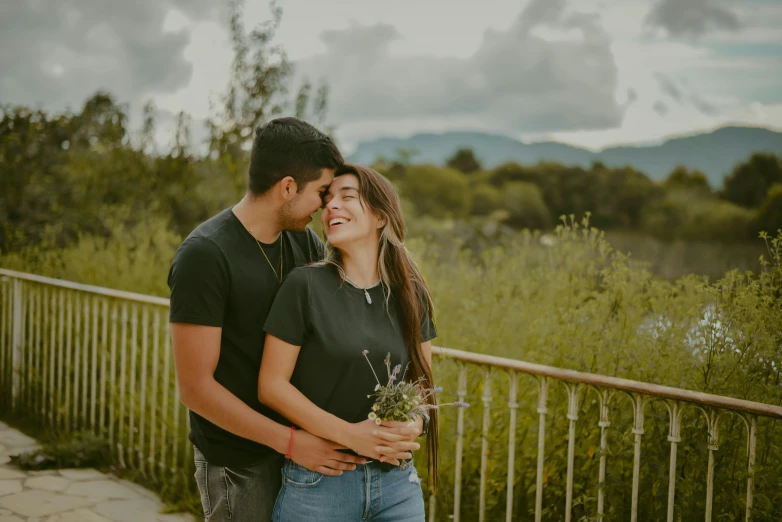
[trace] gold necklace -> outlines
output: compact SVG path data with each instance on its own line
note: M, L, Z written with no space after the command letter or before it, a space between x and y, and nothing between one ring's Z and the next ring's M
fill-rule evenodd
M259 240L256 239L256 242L270 267L274 271L275 277L280 284L282 282L283 266L283 248L282 239L280 242L280 250L281 248L280 257L280 270L279 275L270 261L268 257L265 253Z

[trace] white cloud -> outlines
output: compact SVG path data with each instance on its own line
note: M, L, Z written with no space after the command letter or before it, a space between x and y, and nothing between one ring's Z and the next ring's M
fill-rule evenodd
M621 123L623 108L616 100L617 72L612 53L610 40L595 15L565 11L565 0L549 1L531 1L506 31L487 30L478 49L469 57L396 56L390 52L390 45L401 37L399 31L387 24L355 25L347 29L326 31L322 38L327 51L296 63L300 72L314 79L326 78L330 86L330 118L351 135L358 129L406 126L400 122L416 120L421 123L420 131L443 125L481 127L489 126L497 132L517 133L521 132L610 128Z
M99 89L108 90L122 102L136 102L148 95L175 91L189 83L192 66L182 55L190 37L186 29L172 31L164 29L164 20L168 11L174 7L195 20L218 12L214 3L207 0L139 0L131 2L104 2L100 0L65 0L53 3L30 0L13 0L0 6L0 47L9 51L0 53L0 100L6 103L39 105L52 109L63 109L67 106L80 105L84 99Z
M280 0L284 13L278 41L305 72L331 78L329 123L336 123L340 144L349 148L358 141L384 135L409 135L416 132L472 129L525 137L554 137L594 147L636 140L655 140L667 134L688 132L731 122L782 126L781 103L782 57L769 46L782 44L782 4L777 0L746 0L724 4L714 0L676 0L683 21L694 27L671 32L698 38L671 37L661 18L650 33L645 21L672 1L668 0L483 0L454 7L453 0L399 0L391 6L375 0L320 0L316 2ZM162 130L178 110L190 112L196 125L209 114L209 102L226 87L232 54L223 16L210 0L141 0L122 5L94 0L64 0L51 5L40 0L13 0L0 5L0 45L16 51L0 55L0 102L38 103L51 110L78 105L98 88L107 88L137 112L142 99L152 95L167 116L160 121ZM267 2L247 2L245 13L248 26L268 18ZM731 11L741 26L713 23L713 8ZM681 93L678 100L663 91L661 75Z

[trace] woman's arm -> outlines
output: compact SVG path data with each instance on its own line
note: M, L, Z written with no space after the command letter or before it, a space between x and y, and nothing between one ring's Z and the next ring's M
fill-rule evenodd
M259 377L258 397L260 401L283 415L292 422L314 435L333 441L372 459L398 464L398 459L412 458L408 451L419 449L419 445L409 439L390 443L379 435L388 428L379 427L369 420L355 424L347 422L319 408L290 383L291 378L301 347L290 344L270 334L267 334ZM384 452L378 451L379 447L384 447ZM394 452L387 452L389 446Z
M427 364L430 370L432 366L432 355L431 353L432 349L432 345L431 341L426 341L421 344L421 349Z

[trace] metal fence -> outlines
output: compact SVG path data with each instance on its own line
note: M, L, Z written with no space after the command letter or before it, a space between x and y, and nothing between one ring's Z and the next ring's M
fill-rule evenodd
M188 415L178 398L169 339L168 314L169 300L118 291L0 269L0 407L35 418L42 424L55 430L69 432L89 430L109 441L115 462L151 478L166 478L165 483L174 488L188 487L187 475L193 471L192 448L187 441Z
M88 430L108 440L116 463L173 488L190 488L193 469L192 446L187 442L188 416L177 395L167 320L169 300L0 269L0 409L22 413L55 430L69 432ZM708 431L708 456L704 520L711 522L715 479L715 455L720 443L720 423L729 413L738 416L746 428L746 470L745 521L752 516L758 417L782 418L782 407L600 375L578 372L491 356L436 347L437 363L456 365L458 399L463 402L468 396L468 375L482 375L479 386L482 411L477 520L486 521L486 488L488 479L504 481L506 499L505 518L509 522L525 515L514 512L515 461L519 454L516 442L520 379L529 375L537 381L537 466L535 480L534 521L543 520L544 468L551 389L561 385L567 393L567 459L564 521L572 521L576 427L582 402L592 392L599 402L600 445L596 512L599 519L606 513L607 434L611 426L610 411L622 395L632 404L633 463L630 521L638 521L639 482L645 410L650 401L662 400L668 411L669 472L667 479L667 521L673 522L677 476L677 450L680 443L682 414L687 405L701 411ZM461 520L465 429L465 411L456 412L455 433L446 431L448 441L454 440L454 454L452 503L448 501L448 512L440 514L433 495L428 500L429 520ZM507 423L507 474L490 476L489 461L493 417L499 381L507 391L507 403L501 407Z

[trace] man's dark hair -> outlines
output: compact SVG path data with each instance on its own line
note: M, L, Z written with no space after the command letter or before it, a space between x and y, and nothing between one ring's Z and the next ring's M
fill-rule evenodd
M344 164L344 159L336 146L329 137L308 123L292 117L273 119L256 130L251 152L249 171L249 191L254 195L264 194L275 184L285 177L290 175L297 182L299 192L309 182L320 178L322 168L335 169Z

